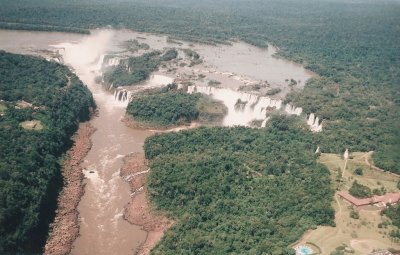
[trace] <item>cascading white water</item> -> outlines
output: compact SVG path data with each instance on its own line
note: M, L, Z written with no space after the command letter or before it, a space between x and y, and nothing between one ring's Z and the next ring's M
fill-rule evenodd
M266 125L266 124L270 118L271 117L268 117L264 119L261 125L262 128L267 126Z
M262 120L265 126L266 120L266 111L267 107L279 109L282 107L282 100L274 100L267 97L263 97L247 93L235 91L229 89L221 88L216 88L208 86L188 86L188 93L196 93L196 92L204 94L209 95L215 99L223 102L228 109L227 114L223 121L223 125L228 126L241 125L245 126L249 126L253 120Z
M135 86L137 90L141 90L139 89L145 87L146 89L159 87L167 85L172 83L173 79L167 76L154 74L156 75L151 75L150 79L142 84L140 84ZM116 87L114 91L114 97L115 101L119 102L124 105L127 106L128 104L131 100L133 93L132 91L123 87Z
M118 57L111 57L113 58L109 58L107 62L108 66L115 66L119 64L121 59Z
M314 113L311 113L308 118L307 123L309 125L312 132L321 132L322 130L322 121L320 124L319 117L314 116Z
M104 62L105 55L103 54L101 54L98 59L95 69L95 70L99 71L97 70L101 70Z
M269 118L266 116L268 108L273 108L279 110L283 109L288 114L300 116L304 110L300 107L296 107L290 104L283 106L282 100L277 100L269 98L269 97L253 95L253 94L235 91L229 89L206 86L188 86L187 93L200 93L209 95L215 99L222 101L228 109L226 117L224 118L223 125L228 126L240 125L247 126L254 120L262 120L261 128L265 126ZM312 113L311 113L307 123L310 127L311 131L316 132L322 131L322 123L319 123L319 118Z
M349 152L347 148L344 153L343 158L347 160L349 157Z
M294 115L300 116L303 110L301 107L296 107L290 104L287 104L285 107L285 112L289 114Z
M315 120L315 117L314 113L311 113L309 116L307 123L310 127L311 126L313 125Z
M129 102L132 95L132 92L129 91L125 89L122 89L118 87L114 92L114 98L116 101L123 102Z

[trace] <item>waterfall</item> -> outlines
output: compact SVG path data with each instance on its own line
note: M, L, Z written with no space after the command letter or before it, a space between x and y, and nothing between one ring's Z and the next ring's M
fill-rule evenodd
M191 94L196 92L195 89L197 88L194 86L188 86L187 91L187 93Z
M319 117L316 117L313 125L311 126L315 129L316 128L318 128L319 124Z
M309 116L307 123L310 127L313 126L315 118L314 112L313 114L312 112Z
M304 110L300 107L297 107L294 112L294 114L297 114L295 115L300 116L303 111Z
M267 126L266 125L266 124L270 118L271 117L268 117L264 119L261 125L262 128Z
M200 93L204 94L209 95L215 99L223 102L228 108L228 112L223 122L223 124L227 126L240 125L249 126L250 122L254 120L261 120L265 121L267 111L267 107L279 109L282 107L282 100L273 100L267 97L260 96L248 93L241 92L223 88L218 88L207 86L188 86L187 93Z
M285 107L285 112L289 114L295 114L295 107L289 104L288 103Z
M319 117L317 117L313 114L315 113L311 113L308 119L307 124L309 125L312 132L321 132L322 130L322 122L320 123Z
M347 160L349 157L349 152L347 148L344 153L343 158Z
M264 126L267 121L266 116L269 110L272 108L285 111L287 114L300 116L303 112L303 109L290 104L283 105L283 101L278 99L272 99L266 96L260 96L248 93L235 91L224 88L218 88L207 86L199 86L193 85L187 87L187 93L191 94L194 93L200 93L208 95L214 98L214 99L222 101L228 109L228 112L223 122L225 126L240 125L248 126L251 121L256 120L263 120ZM311 113L308 118L307 123L309 125L312 132L322 132L322 124L319 119L314 113Z
M123 102L128 102L130 101L132 96L132 92L122 88L118 87L114 92L114 98L116 101Z
M318 146L315 152L315 154L320 153L320 147Z
M120 58L116 57L112 57L114 58L109 58L108 61L108 65L111 66L115 66L119 64L120 62Z
M285 107L285 112L289 114L294 115L300 116L303 110L301 107L296 107L290 104L287 104Z
M101 55L100 56L97 63L96 64L95 70L100 71L102 68L104 60L105 55L103 54Z

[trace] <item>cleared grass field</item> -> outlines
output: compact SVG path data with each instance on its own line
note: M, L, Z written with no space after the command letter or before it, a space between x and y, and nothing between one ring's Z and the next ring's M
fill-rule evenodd
M23 128L29 130L33 130L38 131L43 129L43 126L41 122L37 120L34 120L30 121L25 121L19 124L23 127Z
M335 194L335 198L333 203L336 213L335 219L336 227L319 227L306 233L298 243L302 244L308 242L317 245L321 250L321 254L329 254L338 247L352 251L357 255L364 255L369 253L376 249L387 249L392 248L400 250L400 244L398 239L396 243L388 234L393 229L391 226L382 228L378 228L378 224L388 219L380 214L380 208L373 206L367 206L358 209L354 208L346 201ZM370 164L372 152L366 153L355 152L351 154L347 162L339 155L322 153L318 161L325 165L330 169L332 178L332 184L336 190L348 190L354 180L373 189L383 187L389 192L399 192L396 185L400 178L400 176L382 171ZM351 211L358 211L359 215L359 219L354 219L349 216ZM363 168L363 176L353 174L356 168Z
M3 113L7 108L5 104L1 102L0 103L0 113Z

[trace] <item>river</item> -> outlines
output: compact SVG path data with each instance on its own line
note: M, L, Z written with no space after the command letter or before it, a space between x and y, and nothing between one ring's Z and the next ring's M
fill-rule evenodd
M0 30L0 49L15 53L49 56L44 50L59 51L63 57L64 63L70 66L78 76L89 88L93 94L98 108L98 115L92 119L91 123L97 130L91 138L93 146L83 162L85 178L85 193L80 202L78 209L80 217L80 235L74 243L71 254L75 255L96 254L132 254L146 238L146 232L124 220L122 215L124 207L131 199L129 186L119 175L123 157L133 152L142 152L145 138L154 133L144 130L137 130L127 127L121 120L124 116L127 103L116 100L111 93L95 82L97 76L101 75L102 55L120 51L120 46L122 42L129 39L138 38L150 45L151 49L159 49L177 46L167 42L167 37L122 30L94 30L91 35L83 35L53 32L36 32ZM300 66L291 62L273 58L276 49L272 47L268 49L260 49L237 41L230 46L221 46L201 45L182 42L182 47L190 47L198 52L204 59L203 63L193 68L187 67L179 68L173 72L161 71L143 85L156 86L170 82L175 78L186 73L203 72L208 74L210 79L220 79L225 87L231 88L234 83L236 87L245 84L244 80L266 80L274 86L281 86L286 89L286 79L293 78L303 83L313 75ZM231 72L228 77L222 72Z

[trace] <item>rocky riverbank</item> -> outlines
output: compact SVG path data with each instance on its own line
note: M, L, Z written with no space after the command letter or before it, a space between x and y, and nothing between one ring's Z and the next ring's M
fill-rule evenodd
M80 125L79 129L74 138L74 146L67 152L66 159L63 164L62 173L64 181L64 186L58 200L58 205L54 222L51 226L51 231L45 246L44 253L46 255L65 255L70 253L74 241L79 234L79 227L77 206L84 192L84 187L83 182L84 176L80 164L89 151L92 145L90 138L95 131L95 128L89 123L85 123Z
M132 201L125 207L124 216L125 219L132 224L141 226L147 233L146 241L140 246L136 253L138 255L145 255L150 253L150 251L162 237L165 231L172 226L173 221L153 211L148 200L147 189L145 184L148 173L150 171L147 165L147 161L145 158L143 153L134 153L124 157L124 164L120 172L121 177L128 181L131 188Z

